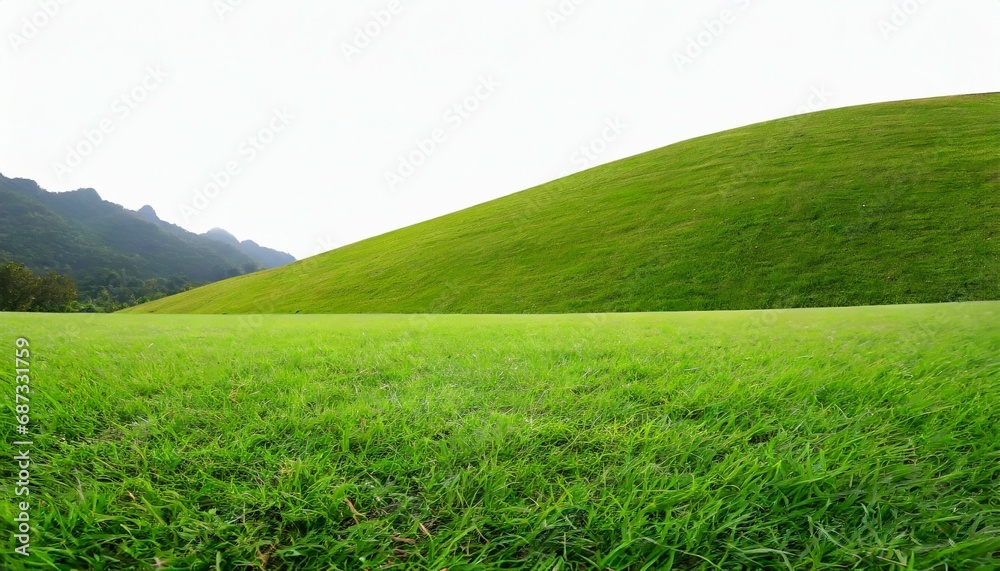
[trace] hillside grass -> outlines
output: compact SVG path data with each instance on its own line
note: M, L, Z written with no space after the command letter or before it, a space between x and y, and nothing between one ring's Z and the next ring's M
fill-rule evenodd
M34 376L33 556L28 561L12 555L13 413L10 398L0 432L0 474L9 498L0 503L1 569L416 569L456 571L490 569L995 569L1000 560L1000 302L939 305L712 313L543 316L104 316L0 315L0 338L12 355L15 337L30 338ZM4 386L13 394L13 362L0 369Z
M668 311L845 306L1000 299L1000 93L888 103L833 110L774 121L694 139L600 167L453 214L354 244L280 269L236 278L147 304L129 311L173 313L548 313Z

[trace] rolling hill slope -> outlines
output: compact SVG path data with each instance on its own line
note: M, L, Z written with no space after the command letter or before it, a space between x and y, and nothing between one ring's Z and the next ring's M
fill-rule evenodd
M690 140L600 167L277 269L224 281L132 309L138 312L195 313L520 313L660 311L864 305L1000 299L1000 93L867 105L777 120Z

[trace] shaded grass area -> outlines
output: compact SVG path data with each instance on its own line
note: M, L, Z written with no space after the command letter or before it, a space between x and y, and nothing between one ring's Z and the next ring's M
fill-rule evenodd
M9 545L0 554L1 569L676 569L796 568L989 569L1000 565L1000 327L1000 302L943 305L718 313L549 316L96 316L0 315L0 338L10 349L22 334L32 342L35 438L32 499L36 529L30 560L12 557L12 462L0 463L8 498L0 503L0 531ZM0 422L0 457L12 458L13 421ZM0 371L6 387L13 387L12 365Z
M1000 93L867 105L787 118L694 139L606 165L453 214L380 236L278 269L228 280L140 306L135 312L196 313L554 313L716 310L929 303L1000 299Z

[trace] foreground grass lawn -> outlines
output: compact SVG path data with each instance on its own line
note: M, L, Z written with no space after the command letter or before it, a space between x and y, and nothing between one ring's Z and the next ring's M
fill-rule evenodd
M13 358L2 365L8 417L1 422L0 469L6 496L0 504L1 569L79 569L690 569L781 568L994 569L1000 561L1000 303L732 313L545 316L86 316L0 315L3 349L11 358L19 335L31 339L33 383L32 557L13 556L14 466Z

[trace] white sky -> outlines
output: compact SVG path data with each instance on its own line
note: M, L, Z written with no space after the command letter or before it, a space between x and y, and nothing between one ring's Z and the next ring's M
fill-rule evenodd
M150 203L162 218L201 233L215 226L302 257L524 189L569 173L696 136L813 109L950 94L1000 91L1000 2L993 0L715 0L697 2L622 0L382 0L347 2L239 0L1 0L0 5L0 109L0 173L34 179L51 192L92 186L106 199L134 209ZM398 171L401 155L423 159L418 139L440 140L404 183L390 186L385 174ZM195 198L228 165L238 173L210 199ZM344 49L366 25L376 34L348 57ZM700 35L704 49L682 65L677 60ZM272 126L281 132L264 133L255 150L247 139ZM469 98L470 113L451 108ZM85 156L69 157L68 146Z

